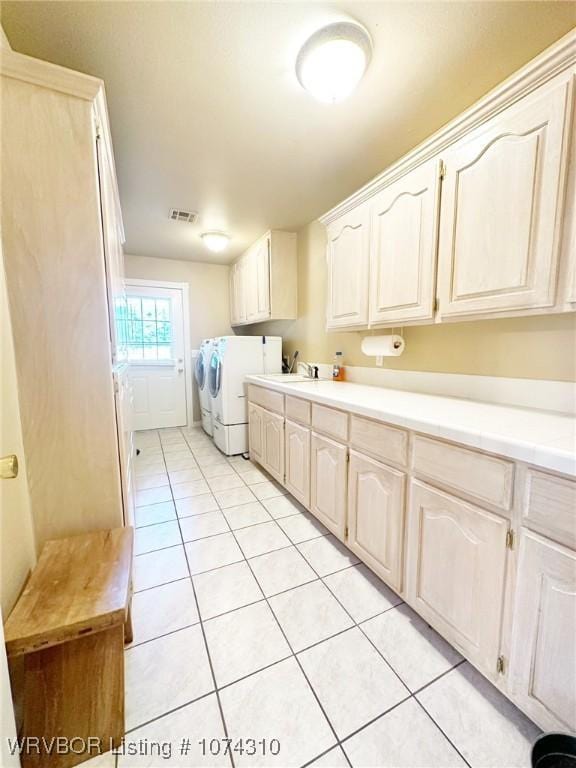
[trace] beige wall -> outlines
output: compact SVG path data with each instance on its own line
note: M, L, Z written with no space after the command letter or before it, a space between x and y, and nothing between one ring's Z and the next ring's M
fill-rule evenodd
M229 305L228 266L168 259L125 255L126 277L131 278L185 282L189 283L190 317L190 332L192 349L197 349L202 339L223 335L231 335Z
M458 323L405 328L406 351L401 357L385 359L385 367L397 369L456 373L479 375L576 381L576 313L558 315ZM285 337L285 351L299 350L301 361L330 362L336 350L343 350L346 363L359 366L373 366L376 361L361 354L360 343L366 332L355 332L327 334L325 330L325 294L326 286L325 229L317 220L303 228L298 234L298 261L299 319L291 323L268 323L253 327L253 333L279 333Z

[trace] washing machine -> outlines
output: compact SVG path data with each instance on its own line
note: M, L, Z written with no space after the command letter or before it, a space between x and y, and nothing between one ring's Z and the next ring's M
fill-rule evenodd
M208 387L211 399L212 411L213 435L216 444L226 455L234 455L248 452L248 415L247 392L245 377L250 374L271 373L281 373L282 365L282 338L269 336L223 336L215 339L208 371Z
M208 377L207 373L209 368L210 360L214 347L214 339L204 339L201 344L199 353L196 361L195 374L198 390L201 411L202 427L209 436L213 436L212 415L210 395L208 385Z

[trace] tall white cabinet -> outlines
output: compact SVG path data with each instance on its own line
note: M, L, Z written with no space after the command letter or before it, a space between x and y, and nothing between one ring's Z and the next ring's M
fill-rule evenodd
M576 310L576 259L574 255L576 204L576 152L574 142L576 32L572 32L370 183L320 218L327 234L327 330L347 330L572 311Z
M32 511L38 547L47 539L118 526L132 521L130 393L126 377L125 353L115 332L115 307L123 301L122 225L103 85L102 81L4 49L0 66L2 81L1 133L4 189L11 192L2 196L2 247L14 341L24 447Z

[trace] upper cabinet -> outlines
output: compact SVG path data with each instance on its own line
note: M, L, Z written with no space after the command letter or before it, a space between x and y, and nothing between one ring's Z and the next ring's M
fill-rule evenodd
M576 309L576 258L572 252L576 234L575 176L574 119L576 32L572 32L370 183L321 218L327 229L327 329L343 330L572 311Z
M527 99L508 109L454 145L446 156L442 195L441 230L439 245L440 281L440 315L472 315L553 306L556 293L557 257L559 246L558 225L562 211L565 172L566 114L569 106L570 84L565 78L548 84Z
M295 319L297 315L297 270L296 233L270 231L255 243L230 267L230 301L232 326L255 323L276 319Z
M328 271L327 314L327 329L337 329L342 327L365 326L368 320L369 233L369 205L362 204L345 215L328 227L327 263Z
M370 300L369 320L371 325L429 320L433 319L434 309L437 231L438 223L439 181L440 163L435 159L415 169L387 187L374 197L371 208L371 235Z

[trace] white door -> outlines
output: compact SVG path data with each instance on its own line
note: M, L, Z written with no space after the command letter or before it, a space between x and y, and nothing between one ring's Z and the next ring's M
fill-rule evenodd
M493 679L497 674L506 559L506 540L509 523L503 518L416 481L412 481L409 515L409 544L407 549L410 560L407 569L407 599L421 616L458 648L474 664Z
M576 657L575 650L576 626L576 553L529 531L523 531L520 543L513 635L510 663L511 686L516 702L546 730L576 732Z
M434 313L434 306L439 188L439 160L433 159L414 170L387 187L374 198L371 209L371 233L370 304L369 320L371 324L394 324L431 319Z
M349 466L348 497L348 546L355 552L383 579L398 592L402 586L402 575L404 531L404 505L405 473L399 471L351 451Z
M564 78L509 108L455 145L445 157L446 170L442 191L439 249L440 316L487 315L552 305L555 300L558 253L558 218L564 186L566 148L568 139L565 124L571 84Z
M127 300L126 333L133 398L133 429L140 430L184 426L187 422L186 361L184 342L183 290L179 288L165 288L127 282Z
M308 508L310 500L310 429L299 425L287 419L285 423L285 487L299 502Z
M346 516L346 487L347 447L312 432L311 441L311 488L310 511L333 533L343 541L345 536Z
M365 202L329 225L327 232L328 241L327 246L328 289L327 304L327 329L333 329L368 325L368 289L369 251L369 205Z

